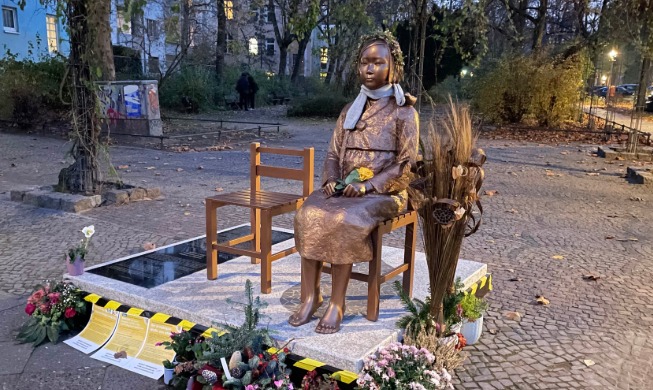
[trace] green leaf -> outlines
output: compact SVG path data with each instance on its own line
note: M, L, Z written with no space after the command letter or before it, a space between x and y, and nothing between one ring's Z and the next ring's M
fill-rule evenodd
M345 184L348 185L354 182L360 182L360 177L358 171L359 170L353 169L345 179Z
M102 76L102 69L101 71L100 67L96 67L96 75L99 80Z
M243 377L241 378L241 382L243 386L249 385L252 381L252 373L251 371L247 371Z
M47 336L51 343L56 344L58 340L59 336L59 327L57 326L51 326L46 328L46 332Z

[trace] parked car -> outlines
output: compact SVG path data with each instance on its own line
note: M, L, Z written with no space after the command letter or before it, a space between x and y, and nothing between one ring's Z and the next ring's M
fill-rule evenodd
M619 86L619 88L623 88L634 94L636 93L638 88L638 84L623 84Z
M621 86L617 86L615 92L616 96L624 97L627 96L632 96L634 92L631 92L627 89ZM596 95L602 97L606 97L608 87L602 87L596 91Z

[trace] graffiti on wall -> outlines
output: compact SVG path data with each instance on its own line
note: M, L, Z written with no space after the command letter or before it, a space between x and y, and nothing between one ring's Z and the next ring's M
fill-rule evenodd
M101 85L98 92L102 117L108 120L110 125L113 126L120 120L139 119L160 119L160 111L158 95L158 89L156 84L151 83L149 84L113 84Z
M153 84L148 84L147 87L148 111L148 119L160 119L160 115L158 94L158 90L157 85Z

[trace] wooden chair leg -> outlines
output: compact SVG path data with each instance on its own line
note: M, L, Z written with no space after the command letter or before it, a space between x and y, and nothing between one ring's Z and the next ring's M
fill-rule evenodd
M377 227L372 235L373 245L373 257L369 265L369 272L367 281L368 285L368 290L367 319L370 321L377 321L379 314L380 288L380 278L382 263L382 234Z
M207 202L205 209L206 215L205 219L206 221L206 250L207 272L207 279L214 280L217 278L217 269L218 265L217 260L218 255L217 250L213 248L213 244L217 244L217 217L216 215L217 209L211 202Z
M412 297L415 254L417 236L416 227L416 222L406 225L405 237L404 260L404 264L408 264L408 269L403 272L403 291L410 297Z
M250 223L251 225L251 232L254 236L253 243L253 250L260 252L261 248L261 211L258 209L251 209ZM251 264L258 264L261 260L255 257L251 257Z
M260 229L261 235L260 249L261 257L261 293L266 294L271 293L271 266L272 226L271 212L265 210L261 212L261 225Z

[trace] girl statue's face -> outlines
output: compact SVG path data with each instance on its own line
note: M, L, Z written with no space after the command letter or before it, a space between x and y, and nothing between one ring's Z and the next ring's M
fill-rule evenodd
M363 85L372 90L375 90L388 84L388 79L390 71L390 51L386 43L378 42L369 46L362 52L359 64L359 76Z

